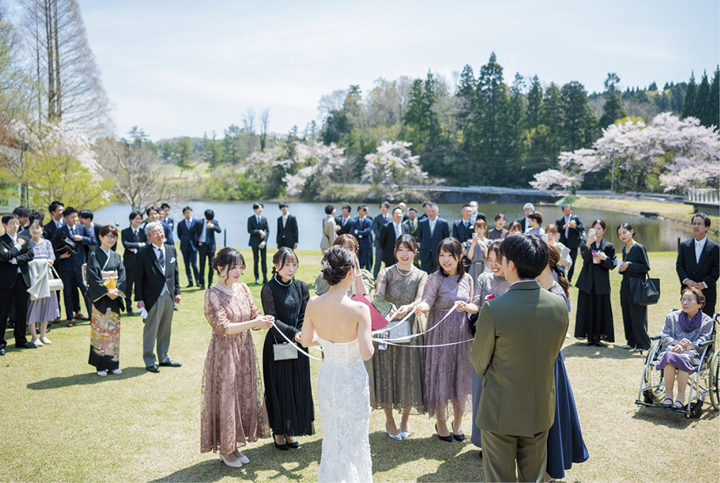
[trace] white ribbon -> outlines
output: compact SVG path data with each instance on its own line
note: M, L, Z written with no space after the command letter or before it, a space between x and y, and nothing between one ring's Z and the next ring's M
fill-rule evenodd
M406 337L401 338L397 339L386 339L372 338L372 340L380 343L384 343L396 341L408 341L412 339L428 333L433 330L441 324L445 319L451 315L456 308L459 302L455 302L442 319L436 323L433 327L423 332ZM436 347L434 346L425 346L428 347ZM421 347L419 346L413 346L416 347ZM413 311L411 314L415 312Z
M391 342L384 341L381 341L390 345L401 347L424 348L433 348L450 346L457 345L473 341L475 339L468 339L468 340L437 345L416 345L398 344Z
M323 361L321 360L323 359L315 357L311 355L307 352L301 349L292 341L279 329L275 323L275 321L273 321L273 325L285 340L290 344L299 352L312 359Z

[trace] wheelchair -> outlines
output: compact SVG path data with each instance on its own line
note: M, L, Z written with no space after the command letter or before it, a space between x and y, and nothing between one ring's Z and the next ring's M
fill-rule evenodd
M700 347L700 363L698 371L690 375L688 400L686 405L682 408L664 407L662 403L665 391L663 372L656 369L654 363L659 360L658 356L662 349L661 335L654 336L650 338L654 343L646 354L636 405L666 410L684 414L689 418L698 419L702 413L703 400L708 396L713 410L720 410L720 348L716 343L717 331L720 318L720 313L715 313L713 317L713 329L711 339Z

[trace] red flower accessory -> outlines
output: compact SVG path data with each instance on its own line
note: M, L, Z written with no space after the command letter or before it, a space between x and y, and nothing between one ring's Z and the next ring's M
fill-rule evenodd
M497 297L496 296L494 293L486 296L484 300L487 301L491 300Z

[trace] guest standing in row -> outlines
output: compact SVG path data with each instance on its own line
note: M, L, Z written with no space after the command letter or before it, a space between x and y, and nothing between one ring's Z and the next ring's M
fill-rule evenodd
M295 359L275 360L274 345L287 343L284 337L291 341L297 341L302 330L309 293L308 284L294 278L298 265L298 260L293 250L287 247L281 247L273 257L273 275L270 281L262 287L261 300L265 314L274 317L275 325L266 335L263 352L263 368L265 388L265 396L270 425L275 439L275 447L281 450L300 447L295 437L314 434L314 407L311 387L309 358L299 355Z
M504 214L497 214L494 219L495 225L493 229L489 231L489 236L487 237L491 240L504 240L508 233L508 229L504 229L506 219Z
M524 217L516 221L520 224L522 233L525 233L531 228L529 220L529 215L534 212L534 205L531 203L526 203L523 207Z
M153 206L151 206L146 209L145 213L147 218L144 223L140 225L140 241L149 244L145 233L145 229L148 224L154 222L160 222L165 236L165 244L174 246L173 243L168 242L168 240L172 239L172 234L170 225L161 222L161 216L162 210Z
M417 240L418 221L417 216L418 218L418 211L414 208L409 208L407 214L407 219L402 223L407 225L409 229L409 234Z
M632 303L632 288L634 284L633 280L643 280L650 269L646 248L634 240L635 233L631 225L623 222L617 229L617 233L620 239L625 245L622 250L622 257L623 263L619 265L618 269L623 278L620 289L620 298L624 328L627 345L622 349L632 349L636 351L648 350L651 345L648 329L648 307Z
M187 205L183 210L184 219L177 224L177 233L180 240L180 249L183 256L184 263L188 280L188 288L193 287L193 274L195 282L199 285L199 277L197 263L197 245L202 227L200 222L192 218L193 210Z
M463 251L470 262L468 272L473 281L475 292L478 289L477 284L479 276L485 271L485 262L488 251L487 246L490 241L485 237L486 227L486 223L484 219L480 219L475 222L474 233L471 239L466 242Z
M461 244L455 238L446 238L438 246L436 263L440 269L428 277L421 301L416 310L416 315L422 315L429 312L427 326L430 331L425 338L427 346L441 346L445 344L456 344L442 347L430 347L426 348L424 407L429 416L436 418L436 431L441 441L452 442L453 438L459 441L464 440L465 436L461 429L462 419L472 392L472 365L470 361L470 344L465 342L471 340L471 336L466 313L478 313L478 308L473 302L473 282L464 269ZM456 303L455 311L435 330L431 330ZM452 405L453 422L451 428L447 427L446 422L450 413L449 404Z
M52 343L46 336L47 328L49 322L59 317L59 307L58 300L54 292L50 292L48 297L44 297L29 301L27 309L27 324L32 336L30 343L39 346ZM31 236L30 242L29 242L34 254L34 260L47 260L48 271L53 266L55 259L54 251L51 243L42 237L43 232L42 215L40 212L39 216L31 219L30 225L28 231ZM37 337L35 324L40 323L40 338Z
M384 351L376 349L374 357L365 363L370 377L370 397L371 407L384 410L386 421L386 430L390 438L397 440L409 437L411 433L408 423L410 412L414 408L420 413L424 412L423 388L425 375L424 368L424 352L422 348L411 348L424 345L424 336L419 336L412 339L401 347L390 345ZM398 309L394 320L390 321L389 326L395 325L417 306L421 301L428 275L414 266L413 262L417 254L417 244L414 238L408 234L403 234L395 240L394 257L398 263L387 266L379 272L376 284L376 295L395 305ZM424 328L418 317L414 314L404 323L409 326L411 335L423 333ZM402 410L400 427L397 426L393 416L393 409ZM400 207L393 210L393 218L400 217Z
M610 289L609 272L617 265L615 250L612 244L603 239L606 225L604 221L598 219L593 222L591 226L595 233L589 232L587 242L581 245L581 254L583 261L583 267L576 284L579 291L575 330L575 338L587 338L587 345L605 346L601 341L614 342L614 336L613 317L610 296Z
M335 220L336 211L333 205L328 204L325 208L326 217L322 220L322 228L321 251L324 253L332 246L337 236L337 226Z
M711 225L711 219L704 213L698 212L691 218L693 234L693 238L685 241L680 244L676 265L676 270L681 283L681 291L688 287L693 287L701 290L706 300L702 311L711 318L714 314L717 297L717 282L720 275L720 245L706 237Z
M390 203L387 201L383 201L379 206L381 213L374 218L372 227L373 237L373 245L375 250L374 257L374 264L373 275L376 279L380 270L383 259L383 248L380 244L380 234L383 228L391 222L388 212L390 208Z
M570 249L570 258L572 262L567 273L567 277L570 284L572 284L572 279L574 273L578 248L582 242L582 234L585 230L584 226L580 218L572 214L572 208L570 204L562 204L563 217L556 220L555 224L560 234L559 240L562 244Z
M138 251L147 245L145 242L140 241L141 237L141 232L140 225L142 222L142 213L134 211L129 214L130 227L121 230L121 242L124 248L123 260L126 276L126 300L125 304L128 316L134 316L132 309L132 305L133 291L135 283L135 261Z
M169 216L170 212L170 205L167 203L162 203L159 210L160 218L161 223L163 223L163 227L166 235L166 239L165 244L174 245L174 239L173 235L175 228L175 223L174 219Z
M262 215L264 208L263 203L253 203L253 210L256 213L248 218L247 226L247 230L250 235L248 245L252 248L255 284L259 284L260 269L262 271L263 279L263 284L267 283L267 241L270 233L268 219Z
M51 220L46 224L44 226L44 231L43 236L52 242L56 232L64 223L63 213L64 209L64 204L59 201L54 201L49 204L48 210L51 216Z
M417 238L420 249L420 257L421 267L426 273L431 274L435 272L438 268L437 262L438 248L441 242L450 236L450 229L447 221L439 217L439 209L436 203L428 202L426 206L427 212L427 218L419 222L418 234Z
M359 251L358 253L360 268L368 270L372 270L372 243L371 239L372 227L372 221L368 219L368 205L362 204L357 208L358 217L352 222L351 229L351 234L357 239Z
M213 330L204 367L202 387L201 428L201 453L212 451L218 452L225 465L238 468L250 461L236 448L271 436L262 387L258 382L260 376L252 337L248 329L271 329L274 317L261 314L247 285L238 281L246 266L241 254L233 248L223 248L213 260L212 269L217 271L218 283L207 290L205 296L204 315Z
M222 232L219 222L214 219L214 211L208 208L204 213L205 220L201 222L200 233L198 239L199 271L199 283L200 289L205 289L205 266L207 261L208 267L208 287L212 285L213 279L212 259L215 257L216 245L215 234Z
M299 238L299 233L297 221L294 216L289 214L289 205L282 201L279 205L282 215L277 220L277 234L276 238L277 248L287 247L294 250L297 249Z
M106 377L108 372L117 375L122 373L119 367L120 327L120 314L124 307L126 284L126 276L124 266L120 256L112 250L112 246L117 242L118 234L116 228L111 225L105 225L99 230L100 245L92 252L88 261L87 270L88 293L92 303L91 328L91 343L88 363L96 368L98 376Z
M352 221L350 217L352 208L348 205L343 205L341 209L341 215L335 218L336 227L336 231L338 236L345 234L350 234Z
M395 241L403 235L409 234L408 226L402 223L402 212L401 208L397 207L392 211L392 221L384 226L380 233L379 240L382 258L386 269L396 263L395 250Z
M468 205L464 205L461 210L461 219L453 224L452 232L452 236L463 244L473 236L474 232L474 226L476 222L472 222L472 208Z

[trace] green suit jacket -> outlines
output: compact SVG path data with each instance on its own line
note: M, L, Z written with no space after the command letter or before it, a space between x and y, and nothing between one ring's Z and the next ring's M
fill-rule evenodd
M554 370L555 360L562 346L569 324L569 318L566 303L562 298L543 289L534 281L524 281L513 284L507 293L484 303L479 314L476 333L471 352L471 359L476 371L483 379L483 387L476 419L477 426L481 429L507 435L529 437L549 429L553 423L556 397Z

